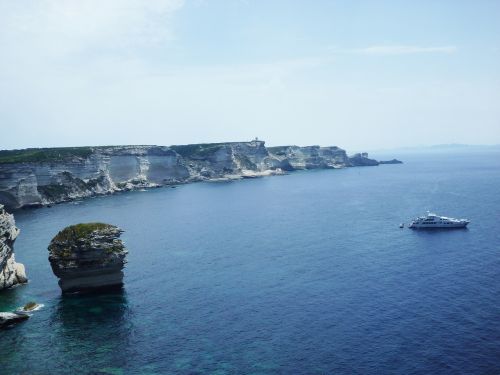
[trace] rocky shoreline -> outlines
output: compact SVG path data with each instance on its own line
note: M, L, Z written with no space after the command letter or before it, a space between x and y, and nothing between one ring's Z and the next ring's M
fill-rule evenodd
M7 312L0 312L0 329L3 328L7 327L26 320L29 318L29 315L15 314L17 313Z
M111 194L116 192L181 184L199 181L223 181L283 174L294 170L313 169L340 168L359 166L375 166L380 163L375 160L369 159L366 153L348 156L345 150L335 146L328 147L312 146L301 147L295 146L265 147L265 142L256 139L250 142L217 143L174 146L125 146L91 147L9 150L0 151L0 203L11 210L26 207L39 207L98 195Z
M27 281L24 265L15 261L14 248L13 250L14 243L20 231L15 225L15 223L13 215L6 212L3 206L0 203L0 290L8 288L18 284L26 283Z

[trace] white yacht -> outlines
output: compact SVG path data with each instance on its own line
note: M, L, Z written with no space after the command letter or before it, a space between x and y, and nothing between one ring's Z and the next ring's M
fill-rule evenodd
M435 228L464 228L469 224L469 220L465 219L458 219L441 216L435 214L428 211L426 216L421 216L413 220L408 226L410 228L420 228L424 229Z

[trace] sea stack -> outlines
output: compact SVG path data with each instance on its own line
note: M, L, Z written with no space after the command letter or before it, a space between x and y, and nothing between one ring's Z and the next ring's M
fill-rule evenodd
M125 257L128 252L119 238L123 230L113 225L101 223L86 223L69 226L58 233L52 240L48 248L49 252L49 260L54 274L60 279L59 284L63 292L78 292L119 287L123 286L123 268L126 262Z
M13 215L8 213L4 210L4 206L0 204L0 290L8 288L18 284L27 282L24 265L15 262L14 250L13 249L14 242L20 231L15 225L15 223Z

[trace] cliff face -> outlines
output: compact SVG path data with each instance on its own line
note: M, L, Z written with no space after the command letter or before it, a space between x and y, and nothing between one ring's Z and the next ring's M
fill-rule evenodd
M16 227L13 215L9 214L4 210L3 205L0 204L0 290L10 287L17 284L27 282L24 266L21 264L15 262L15 258L13 250L13 244L19 233L19 229Z
M303 147L295 146L281 146L279 147L273 147L269 148L270 152L282 161L287 164L286 170L308 169L327 168L341 168L350 166L346 151L335 146L330 147L310 146Z
M366 153L358 153L349 158L349 162L350 166L376 166L380 164L378 161L371 159L368 158L368 154Z
M174 146L128 146L39 149L0 151L0 202L10 208L16 208L33 205L43 205L101 194L107 194L119 191L215 179L250 177L277 174L298 169L329 168L338 168L359 165L347 156L345 151L337 147L327 147L311 146L306 147L288 146L266 148L263 141L254 140L250 142L221 143ZM370 161L374 165L379 164L371 159L363 158Z
M55 236L48 247L50 264L55 275L60 279L59 284L63 292L70 292L121 286L123 282L123 274L122 270L125 264L125 257L128 252L119 238L123 231L116 226L100 223L76 224L64 229Z

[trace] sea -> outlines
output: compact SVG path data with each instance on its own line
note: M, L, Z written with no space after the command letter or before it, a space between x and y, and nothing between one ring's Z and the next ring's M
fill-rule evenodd
M21 233L15 244L16 259L26 266L29 283L0 293L0 311L9 311L32 301L45 305L28 320L0 332L0 374L464 374L500 374L500 153L494 152L396 154L405 164L294 172L287 175L220 183L201 183L126 193L14 212ZM63 295L49 265L47 245L64 226L85 222L106 222L123 228L122 238L128 250L123 290L99 294ZM414 230L398 226L427 211L472 221L466 229L444 230Z

